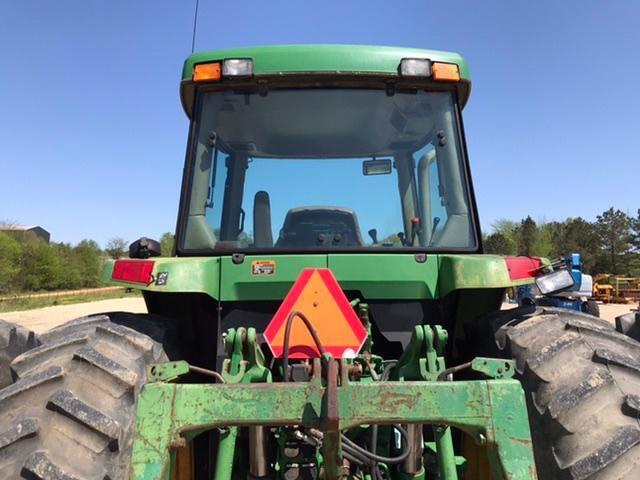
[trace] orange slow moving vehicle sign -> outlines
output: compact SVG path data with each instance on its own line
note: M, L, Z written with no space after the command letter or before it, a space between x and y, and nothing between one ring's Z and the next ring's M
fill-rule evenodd
M276 358L282 357L286 323L291 312L296 311L303 313L315 329L324 350L335 358L352 358L360 351L367 336L366 330L347 299L332 273L329 269L304 269L285 298L264 332L264 337L272 352ZM289 357L300 359L319 357L320 355L312 336L302 320L297 317L292 320L289 345Z

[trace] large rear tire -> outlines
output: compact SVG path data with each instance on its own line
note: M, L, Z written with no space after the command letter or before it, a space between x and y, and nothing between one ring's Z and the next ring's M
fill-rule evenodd
M506 356L516 360L518 374L526 394L539 479L550 480L629 480L638 478L640 466L640 343L616 331L611 324L598 318L569 310L543 307L524 307L497 313L488 319L497 347Z
M112 322L107 315L77 319L40 336L41 345L17 357L10 366L18 378L14 383L0 390L0 478L55 479L69 480L100 479L118 480L127 478L130 459L137 396L146 378L146 366L151 363L166 361L166 356L161 346L149 337L131 329Z
M10 369L10 365L14 358L23 353L39 345L37 339L33 332L17 324L0 320L0 389L13 383L13 377Z

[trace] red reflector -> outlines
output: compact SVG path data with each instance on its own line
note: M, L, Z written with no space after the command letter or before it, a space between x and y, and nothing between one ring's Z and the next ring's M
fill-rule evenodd
M151 283L154 261L119 260L117 260L114 265L111 279L143 284L147 285Z
M541 259L537 258L521 257L505 257L505 262L511 279L516 280L530 278L538 276L539 270L543 264Z

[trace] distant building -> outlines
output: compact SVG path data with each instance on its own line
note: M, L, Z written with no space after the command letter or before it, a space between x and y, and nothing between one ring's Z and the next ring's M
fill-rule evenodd
M50 239L50 233L46 230L40 226L36 225L29 226L15 225L0 225L0 231L21 235L32 234L48 243L49 243Z

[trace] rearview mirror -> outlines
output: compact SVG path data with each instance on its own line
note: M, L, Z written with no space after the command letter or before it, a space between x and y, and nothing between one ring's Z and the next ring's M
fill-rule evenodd
M129 249L129 258L139 258L144 259L146 258L160 256L161 254L161 247L159 242L155 240L146 238L147 237L142 237L130 244Z
M367 176L372 175L383 175L390 174L392 170L392 161L389 159L375 159L373 160L368 160L363 162L363 175Z

